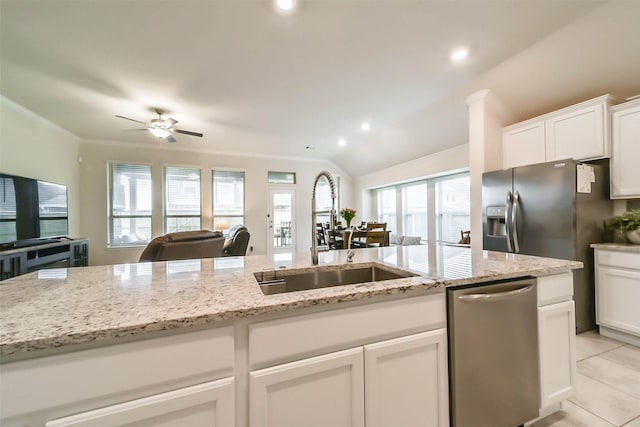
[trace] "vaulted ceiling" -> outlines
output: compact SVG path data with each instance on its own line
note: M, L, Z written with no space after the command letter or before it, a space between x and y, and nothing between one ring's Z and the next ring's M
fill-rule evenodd
M357 176L467 142L467 113L464 97L484 86L497 93L516 117L540 112L554 104L613 91L640 92L638 30L626 28L640 18L640 2L560 1L358 1L298 0L294 14L277 13L271 1L67 1L0 1L0 93L85 140L128 142L156 146L169 143L144 132L122 132L137 125L113 116L121 115L147 122L156 116L149 109L161 108L180 123L177 127L204 133L203 139L178 134L176 146L226 153L327 158L352 175ZM468 46L471 55L462 63L451 63L449 53L457 46ZM588 31L590 19L599 20L604 13L629 22L604 22ZM605 66L628 67L621 77L613 67L607 82ZM364 120L372 125L366 134L359 127ZM622 36L609 34L611 28L619 28ZM598 55L612 55L616 57L598 61ZM585 32L585 41L575 36ZM626 97L635 93L616 93ZM624 46L609 46L617 41Z

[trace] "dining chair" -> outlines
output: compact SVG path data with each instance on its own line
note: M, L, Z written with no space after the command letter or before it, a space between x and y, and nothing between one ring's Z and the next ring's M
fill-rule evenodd
M316 225L316 239L318 243L318 246L325 246L327 245L327 241L325 233L324 226L321 222L317 222Z
M353 242L352 246L357 247L376 247L383 246L384 244L387 223L367 222L366 233L363 243L362 241L357 241Z
M325 236L325 240L330 249L343 249L344 243L343 239L339 238L342 236L335 230L332 230L329 224L325 224L324 229Z

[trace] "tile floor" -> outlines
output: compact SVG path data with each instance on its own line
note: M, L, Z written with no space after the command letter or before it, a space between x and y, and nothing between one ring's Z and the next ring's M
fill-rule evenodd
M615 426L640 427L640 348L601 336L595 330L579 334L576 339L577 355L577 384L575 396L563 403L562 410L533 424L534 427L611 427Z

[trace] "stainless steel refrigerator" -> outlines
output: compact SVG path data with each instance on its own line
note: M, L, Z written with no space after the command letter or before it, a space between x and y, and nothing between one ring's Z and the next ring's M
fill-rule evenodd
M613 213L613 204L609 197L609 160L581 163L569 159L483 173L483 249L581 261L585 264L583 269L574 270L574 297L576 309L576 327L578 333L595 328L595 302L592 243L602 242L604 238L603 223Z

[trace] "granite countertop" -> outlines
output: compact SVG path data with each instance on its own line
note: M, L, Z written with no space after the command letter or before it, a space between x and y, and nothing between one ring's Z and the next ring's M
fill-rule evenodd
M595 243L590 245L591 248L600 249L628 252L636 252L640 253L640 245L636 244L628 243Z
M418 276L379 282L334 287L264 296L256 282L252 272L270 269L312 268L309 253L238 257L41 270L1 282L0 287L0 356L25 354L29 352L116 338L136 336L151 332L207 324L264 314L298 310L311 306L366 299L378 296L414 292L441 292L448 286L535 275L550 274L583 267L580 262L483 251L444 245L418 245L355 250L354 264L376 262L418 274ZM345 263L346 250L320 252L320 267Z

